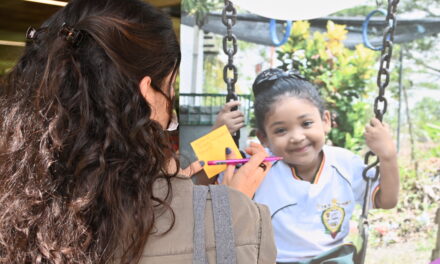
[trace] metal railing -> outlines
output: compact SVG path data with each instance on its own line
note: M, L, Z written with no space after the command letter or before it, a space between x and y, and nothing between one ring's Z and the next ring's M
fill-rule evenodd
M179 124L184 125L213 125L216 119L217 114L224 105L226 101L226 94L221 94L205 93L201 94L191 93L179 93ZM250 115L249 114L252 106L251 95L247 94L238 94L238 99L241 103L239 109L245 114L245 123L249 124Z

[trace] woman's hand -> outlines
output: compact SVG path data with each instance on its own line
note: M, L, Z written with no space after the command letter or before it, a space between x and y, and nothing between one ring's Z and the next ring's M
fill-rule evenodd
M252 199L252 198L266 175L270 169L272 165L270 162L263 162L264 158L268 157L268 154L264 148L259 143L251 142L250 146L244 150L251 156L249 161L242 166L237 170L236 169L235 165L228 165L226 170L224 176L222 183L230 187L242 192ZM237 156L229 150L226 154L226 159L233 159Z
M217 115L216 120L212 128L213 129L215 129L222 126L222 125L226 125L230 133L232 134L239 130L240 128L244 127L244 113L239 110L237 110L231 111L232 108L237 107L240 105L240 101L231 101L227 103L226 103Z

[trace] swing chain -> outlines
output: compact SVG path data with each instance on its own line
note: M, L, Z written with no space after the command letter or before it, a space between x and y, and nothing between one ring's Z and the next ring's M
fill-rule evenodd
M223 38L223 49L224 53L228 56L228 63L224 66L223 71L223 79L227 86L227 93L226 102L235 101L239 100L235 92L235 84L238 78L238 70L234 63L233 58L237 51L237 40L236 36L232 32L232 27L235 25L237 17L237 12L231 1L227 0L223 0L225 5L222 12L222 21L226 28L226 34ZM233 137L236 144L239 145L240 132L239 130L234 133ZM238 107L233 107L230 111L234 111L238 109ZM232 74L232 78L228 77Z
M388 7L386 21L387 26L384 31L381 51L380 64L377 77L378 95L375 99L374 104L374 109L375 117L381 121L383 120L383 116L387 109L387 101L385 97L385 90L389 83L390 79L390 63L392 56L394 33L396 25L396 11L399 0L388 0ZM356 264L364 264L366 253L366 249L368 241L368 230L369 226L368 219L368 212L370 205L371 192L372 183L378 179L379 175L379 159L377 156L374 162L370 163L369 159L375 155L372 151L368 151L364 161L367 165L362 172L363 177L366 182L366 188L364 196L364 202L360 219L360 225L359 229L362 237L362 246L360 251L358 254ZM374 176L369 176L367 172L373 168L375 168L375 172Z
M224 0L225 6L222 12L222 21L225 26L227 30L227 34L223 38L223 49L224 53L228 56L228 62L225 66L223 70L223 79L227 86L229 100L228 101L237 99L235 92L235 84L238 78L237 68L234 64L233 60L233 56L237 53L237 40L236 36L232 32L232 28L236 22L236 15L237 11L230 0ZM228 73L232 72L232 78L228 77Z
M394 34L395 29L396 25L396 15L397 5L399 2L399 0L388 0L388 10L386 18L386 22L387 26L384 31L383 38L383 48L381 51L380 64L377 77L378 95L374 101L374 109L375 117L381 121L383 120L383 116L386 112L388 103L385 97L385 90L389 83L390 79L390 62L392 57ZM378 169L379 160L376 156L376 160L370 164L369 159L371 156L375 156L373 152L369 151L365 157L365 164L369 164L363 171L363 178L367 181L371 180L376 181L379 175ZM367 177L368 171L374 167L376 167L376 174L372 177Z
M396 11L399 0L388 0L388 7L386 19L386 24L387 26L384 31L383 37L382 46L379 69L377 77L377 85L379 89L379 93L374 102L374 111L376 118L382 121L385 113L387 109L388 102L384 96L386 87L388 86L390 79L390 71L389 71L393 48L394 34L395 29L396 25Z

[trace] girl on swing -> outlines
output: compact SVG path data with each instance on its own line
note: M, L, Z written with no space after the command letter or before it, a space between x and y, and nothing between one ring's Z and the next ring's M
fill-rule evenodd
M365 182L361 173L365 166L361 158L346 149L325 145L326 136L331 130L331 120L329 111L325 110L323 101L314 85L293 72L284 72L279 69L268 69L257 76L253 86L255 98L255 115L257 130L257 136L262 143L273 155L283 157L282 161L275 162L255 194L254 201L268 206L270 210L277 249L277 263L319 263L325 259L331 263L353 263L354 246L344 244L344 238L349 234L349 221L356 203L362 204L365 190ZM380 158L380 180L373 183L371 196L373 208L389 209L395 206L398 200L399 180L396 150L388 126L374 117L366 126L365 133L366 145ZM334 257L337 255L345 255L345 257Z

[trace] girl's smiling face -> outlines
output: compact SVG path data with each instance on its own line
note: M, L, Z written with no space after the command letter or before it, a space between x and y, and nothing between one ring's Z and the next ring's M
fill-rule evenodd
M318 108L309 100L296 97L286 96L282 96L272 104L271 109L266 115L264 121L264 133L258 133L259 140L277 156L283 157L283 161L292 166L299 168L309 168L319 166L321 160L320 156L325 140L325 136L331 129L330 113L325 110L322 117Z

